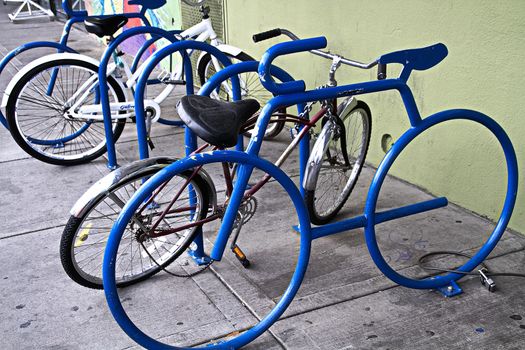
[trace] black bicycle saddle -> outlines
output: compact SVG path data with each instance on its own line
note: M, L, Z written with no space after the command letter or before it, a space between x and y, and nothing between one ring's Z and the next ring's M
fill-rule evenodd
M177 106L177 110L181 119L194 133L208 143L221 148L235 147L240 130L244 123L255 113L259 110L260 106L257 100L249 99L233 102L225 102L213 99L206 96L192 95L182 97Z
M91 16L85 19L84 23L87 31L100 37L111 36L121 28L128 22L128 18L123 15L112 15L110 16Z

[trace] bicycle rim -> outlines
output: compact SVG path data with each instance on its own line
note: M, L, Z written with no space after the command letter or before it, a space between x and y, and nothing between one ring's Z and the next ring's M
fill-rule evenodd
M14 126L26 147L45 158L65 162L94 157L104 151L106 143L103 121L85 118L79 119L67 116L68 108L76 102L83 94L81 92L75 99L74 96L84 83L97 74L97 71L80 65L57 64L31 74L17 94L13 109L15 125ZM98 88L88 92L83 104L96 104L100 102ZM123 101L124 97L122 91L117 92L110 84L110 102ZM113 128L115 135L119 120L113 120ZM54 85L50 82L55 81Z

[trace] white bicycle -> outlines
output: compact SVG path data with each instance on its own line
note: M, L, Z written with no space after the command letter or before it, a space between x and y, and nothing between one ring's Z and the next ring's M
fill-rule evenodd
M100 62L88 56L69 53L60 53L45 56L24 67L11 81L6 90L2 102L13 138L24 151L41 161L58 165L75 165L89 162L106 153L107 140L105 136L98 78ZM113 55L113 62L107 66L107 77L113 136L113 144L117 141L122 132L127 120L134 117L133 89L142 71L141 66L129 65L124 57L123 51L117 48ZM240 49L223 43L218 38L209 16L209 7L202 6L203 0L197 1L181 0L192 6L199 5L202 16L201 22L176 35L178 40L194 40L204 42L210 39L210 44L226 54L233 62L255 60ZM161 118L161 105L178 85L184 85L182 63L174 67L161 69L157 78L150 83L164 86L156 96L145 101L148 119L148 128L155 120L171 124L170 120ZM110 42L115 40L114 34L128 22L126 15L90 16L85 22L87 31L101 37L109 37ZM256 73L245 73L240 76L243 98L256 98L262 105L273 96L262 87ZM201 84L207 79L222 67L215 57L204 52L198 57L196 70ZM215 98L231 99L231 87L225 82L214 94ZM277 123L266 133L269 138L281 132L284 123ZM158 7L165 4L166 0L157 0ZM129 0L135 4L142 1Z

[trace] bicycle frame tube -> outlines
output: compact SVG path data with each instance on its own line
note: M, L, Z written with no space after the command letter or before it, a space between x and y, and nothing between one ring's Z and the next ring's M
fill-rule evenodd
M198 41L203 41L208 39L208 38L212 39L216 39L217 36L213 28L212 23L210 18L204 19L200 22L189 28L180 33L181 37L185 39L188 39L196 37L199 38L200 36L202 40L196 39Z

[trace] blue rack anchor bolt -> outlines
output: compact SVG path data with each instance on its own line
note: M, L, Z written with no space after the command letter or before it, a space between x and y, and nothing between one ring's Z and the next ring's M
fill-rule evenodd
M437 288L436 290L440 292L443 295L448 298L453 297L459 295L463 293L463 291L455 281L451 281L449 285L442 287Z
M202 231L202 228L198 228L199 232L196 236L191 244L189 249L188 254L198 266L208 265L214 261L205 253L204 248L204 243Z
M212 259L208 256L204 255L200 255L197 251L197 249L195 250L190 249L188 252L188 254L193 260L197 265L201 266L210 264L212 261Z

